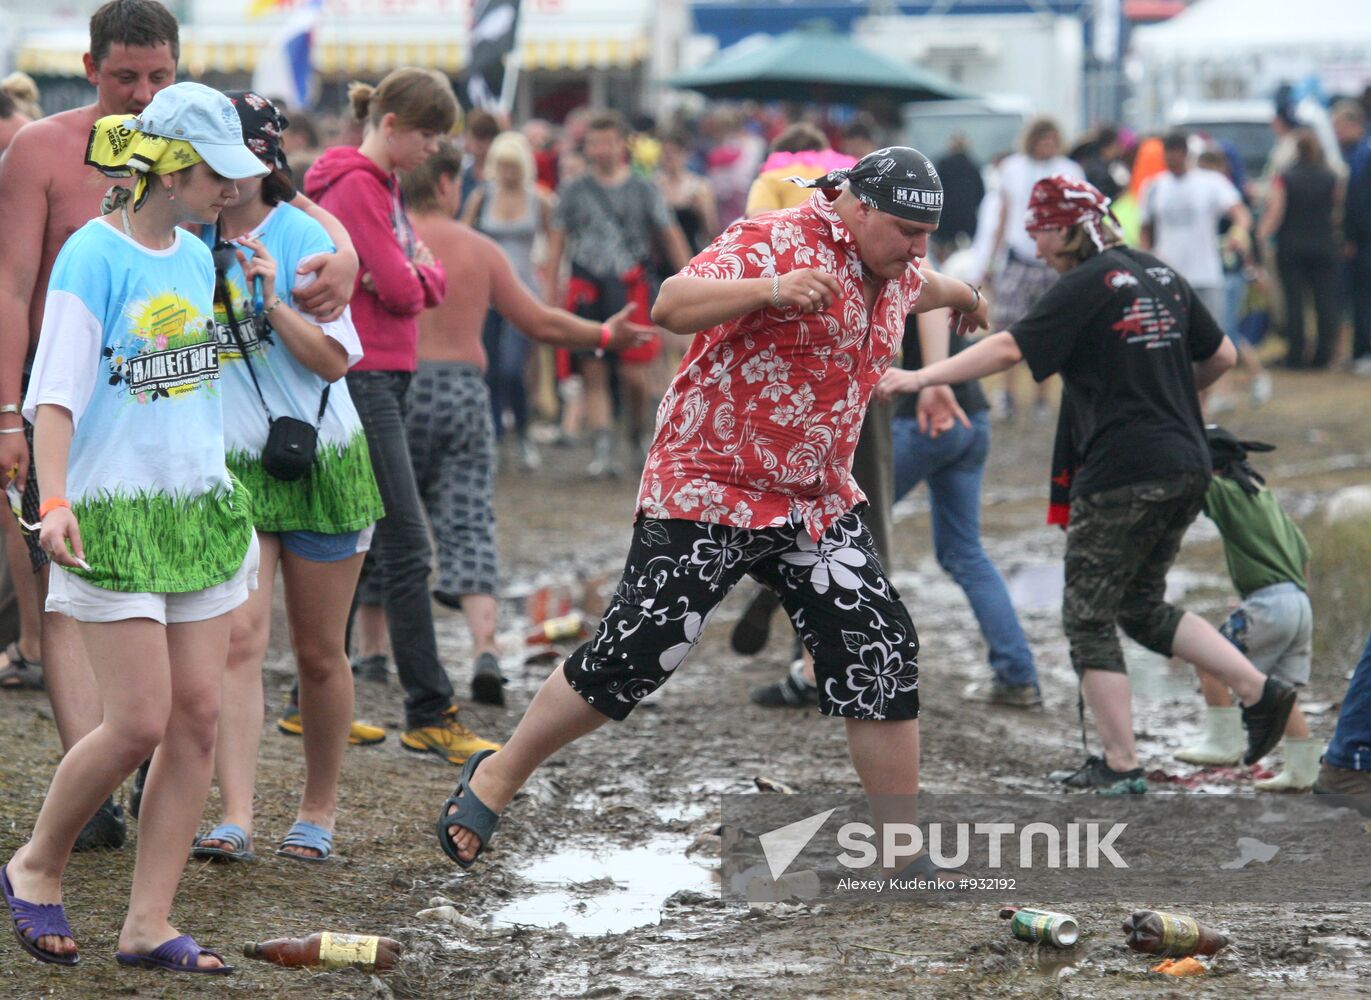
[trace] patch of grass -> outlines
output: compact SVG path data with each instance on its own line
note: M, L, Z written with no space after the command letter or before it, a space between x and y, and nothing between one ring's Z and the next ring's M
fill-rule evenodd
M298 480L284 481L270 476L262 466L260 455L239 451L230 452L227 457L229 468L251 495L254 525L260 530L271 532L303 530L338 534L361 530L384 515L384 509L374 477L364 434L360 430L346 443L320 441L312 470Z
M251 541L250 498L241 486L228 493L207 493L196 496L170 496L145 489L133 493L109 492L80 499L73 506L92 571L80 573L90 583L111 591L168 593L193 591L216 585L231 576L241 563Z
M1367 567L1371 565L1371 517L1329 524L1321 519L1312 519L1302 527L1312 550L1310 592L1314 616L1314 677L1322 679L1341 679L1359 659L1371 627L1371 591L1366 587Z

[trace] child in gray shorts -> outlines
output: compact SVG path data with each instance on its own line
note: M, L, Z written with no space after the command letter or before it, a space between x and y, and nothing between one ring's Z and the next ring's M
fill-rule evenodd
M1262 672L1301 687L1309 682L1312 646L1312 612L1307 592L1310 550L1305 538L1248 461L1247 453L1273 451L1273 445L1240 440L1225 429L1211 425L1205 429L1213 466L1213 478L1204 500L1204 512L1220 531L1230 576L1243 601L1219 630ZM1175 757L1189 763L1226 766L1238 763L1244 741L1238 709L1225 686L1202 675L1201 684L1207 707L1205 732L1200 744L1176 752ZM1301 791L1309 789L1317 776L1321 745L1310 737L1306 721L1297 705L1292 711L1285 732L1285 770L1270 779L1254 783L1256 788L1267 791Z

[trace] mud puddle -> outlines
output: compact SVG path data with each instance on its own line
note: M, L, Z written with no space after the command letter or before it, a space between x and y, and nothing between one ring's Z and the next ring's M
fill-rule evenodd
M572 848L543 858L515 873L532 884L535 889L492 913L490 920L497 926L528 926L549 929L560 927L573 936L597 936L620 933L659 922L667 899L679 892L718 894L717 873L685 857L691 838L662 834L632 848Z

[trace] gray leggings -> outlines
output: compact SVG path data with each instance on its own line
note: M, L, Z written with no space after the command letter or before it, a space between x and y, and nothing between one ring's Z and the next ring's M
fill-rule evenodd
M445 595L496 594L498 582L498 561L494 536L495 516L492 502L494 487L494 440L489 394L483 373L471 364L453 362L422 362L409 389L406 431L414 475L436 545L437 579L433 591ZM381 595L375 574L366 573L358 593L363 604L379 604Z

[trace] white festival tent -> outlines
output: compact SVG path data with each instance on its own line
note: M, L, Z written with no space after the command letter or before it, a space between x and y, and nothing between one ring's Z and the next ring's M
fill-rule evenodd
M1333 59L1367 53L1371 48L1371 3L1366 0L1200 0L1167 22L1134 30L1133 49L1148 60L1169 61L1285 53Z

